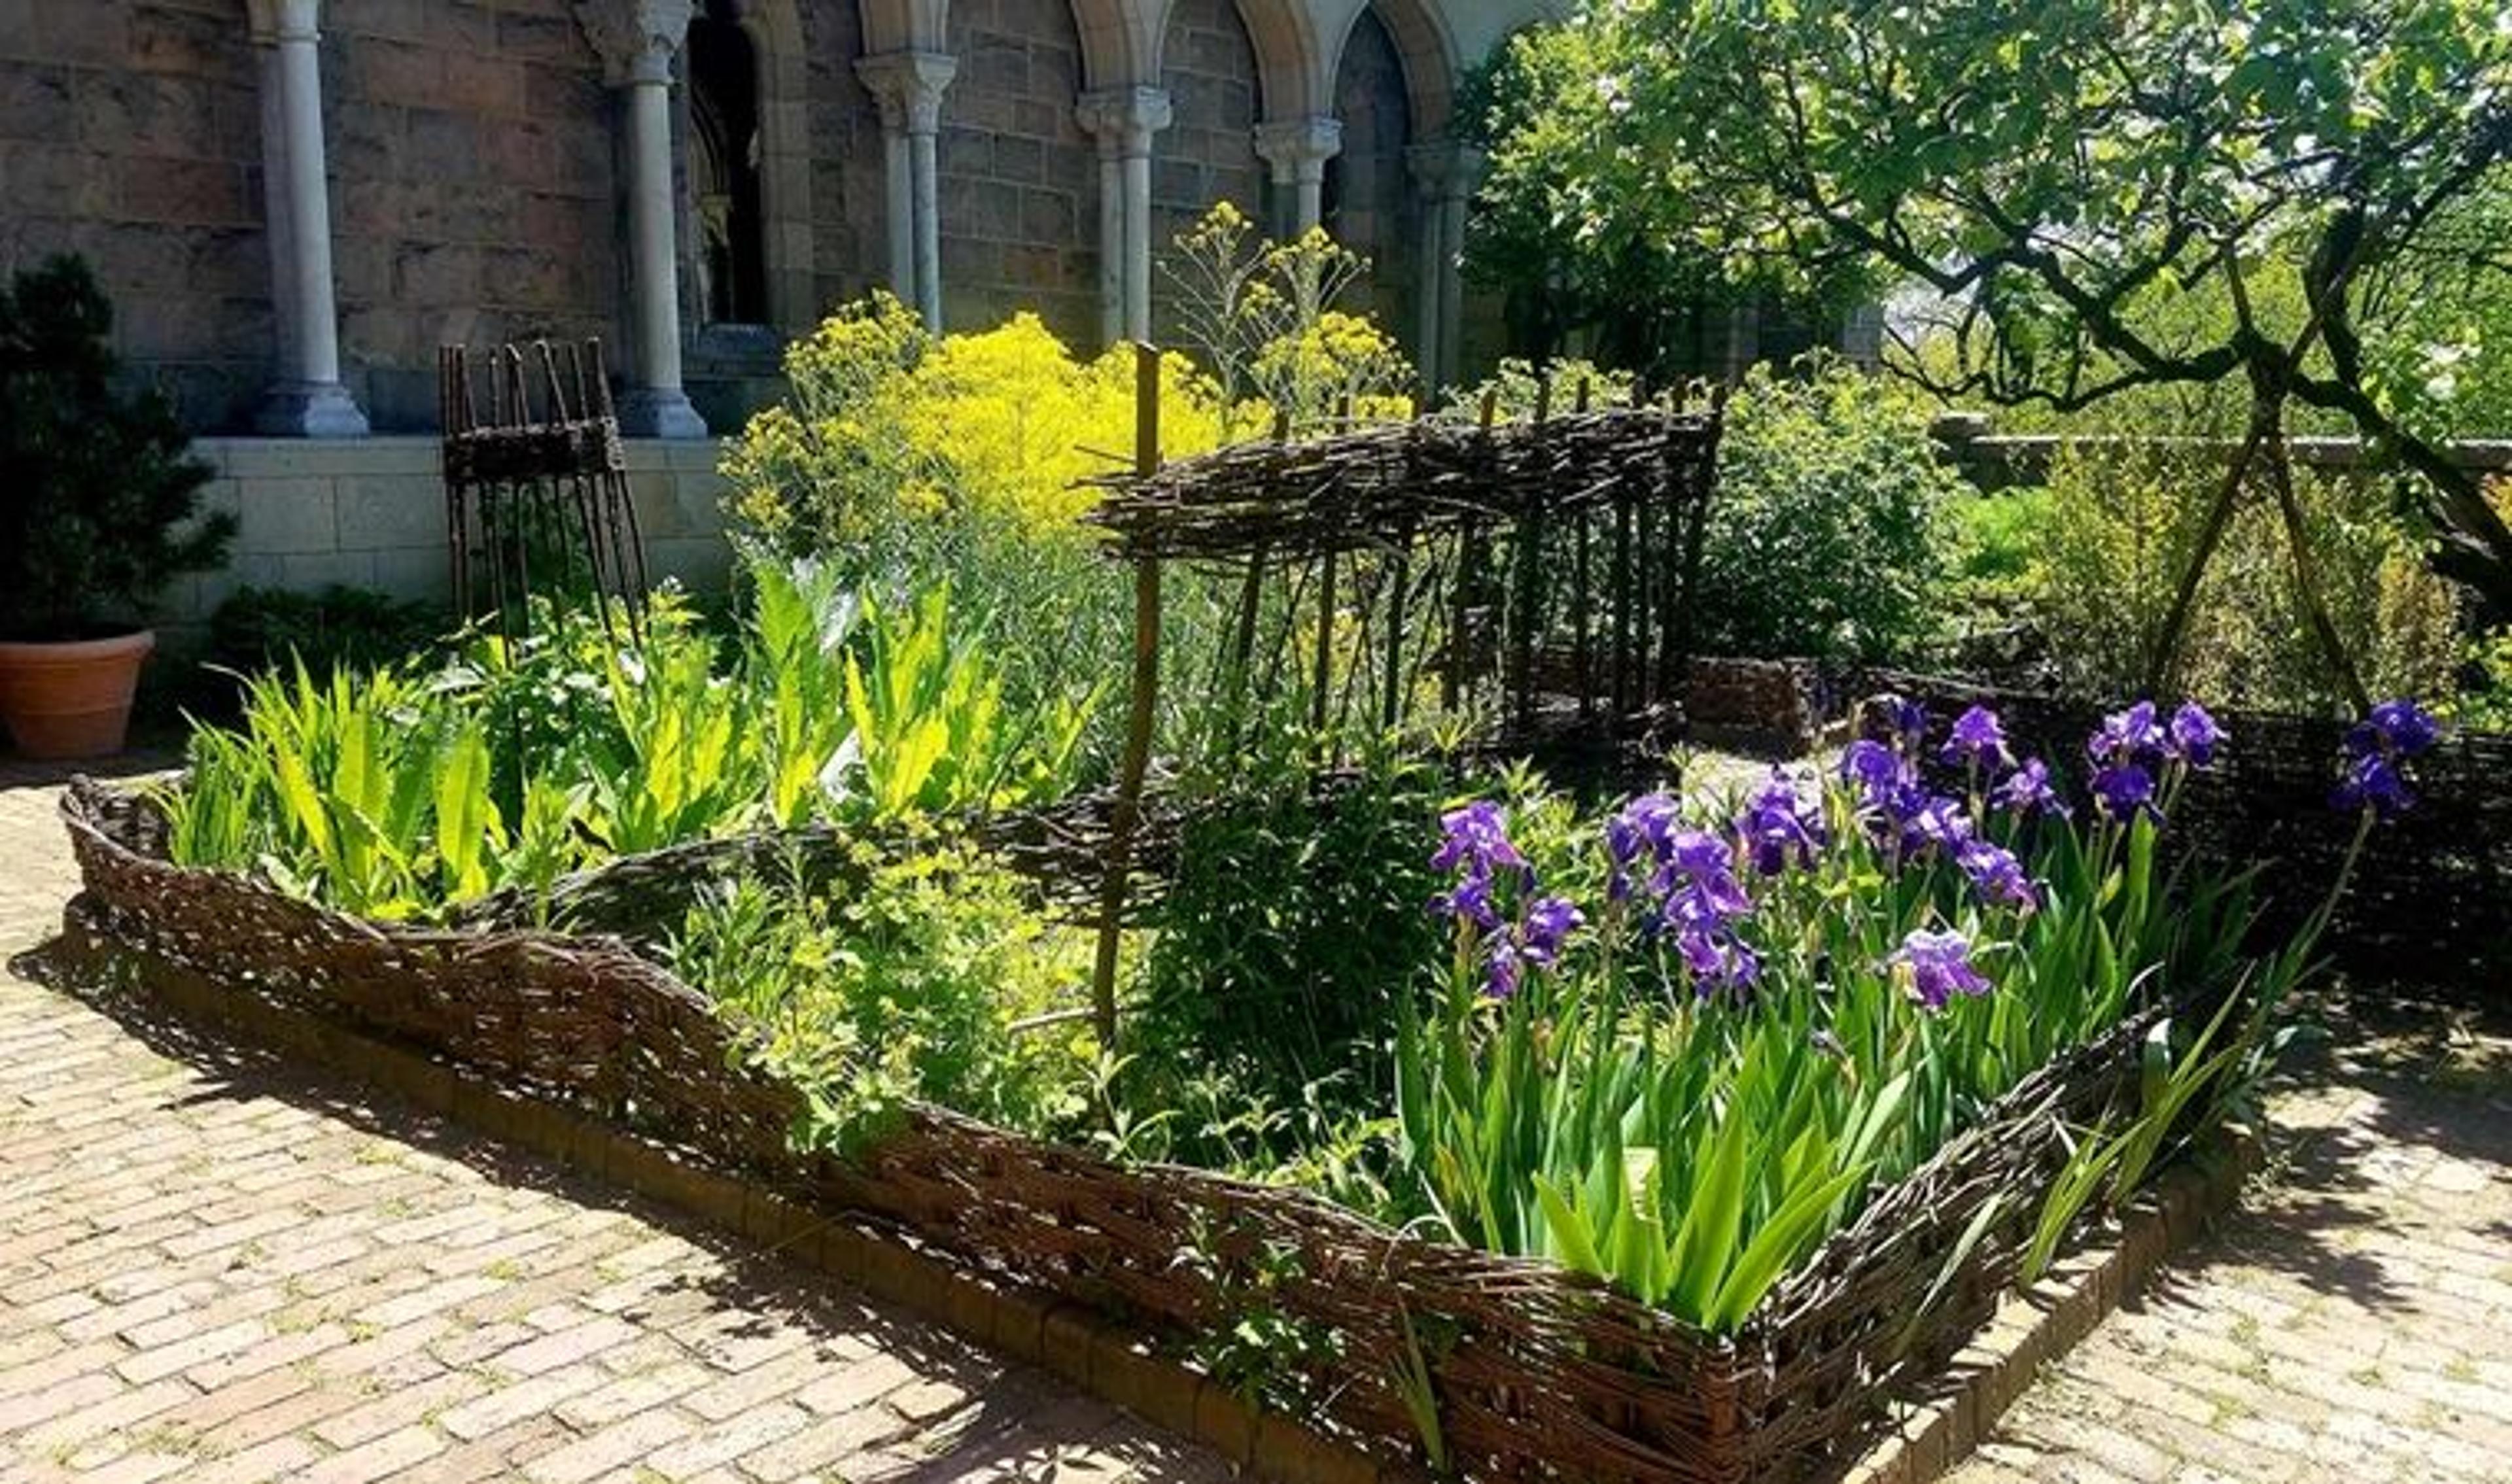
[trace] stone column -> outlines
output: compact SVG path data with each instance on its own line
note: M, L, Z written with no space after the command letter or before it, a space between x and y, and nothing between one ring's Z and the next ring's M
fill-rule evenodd
M944 91L956 75L956 59L939 53L901 51L861 58L856 70L880 105L883 133L888 234L893 291L917 307L928 331L941 330L941 279L939 259L938 147L939 113Z
M1152 137L1172 122L1169 94L1158 88L1130 87L1084 94L1077 102L1077 116L1082 128L1097 138L1100 150L1103 325L1114 324L1120 338L1147 343L1151 336L1152 195ZM1113 274L1106 263L1113 250L1118 265ZM1119 204L1113 215L1108 206L1112 194Z
M320 0L249 0L252 39L261 53L261 114L267 232L272 254L274 310L279 335L277 376L256 415L256 428L265 434L312 438L358 438L370 433L369 421L341 381L318 50Z
M674 62L695 11L695 0L575 0L577 18L605 62L609 84L622 92L629 148L623 186L628 196L635 378L617 406L622 431L631 436L692 440L707 436L708 428L688 402L683 387L675 178L670 105Z
M1463 288L1461 270L1468 206L1480 180L1487 157L1477 146L1440 139L1408 149L1408 163L1422 191L1424 244L1428 254L1422 267L1422 370L1426 388L1433 392L1455 384L1460 362Z
M1268 163L1278 205L1277 232L1286 240L1294 240L1321 224L1323 180L1326 162L1340 151L1342 127L1338 120L1323 115L1264 122L1254 129L1254 151Z

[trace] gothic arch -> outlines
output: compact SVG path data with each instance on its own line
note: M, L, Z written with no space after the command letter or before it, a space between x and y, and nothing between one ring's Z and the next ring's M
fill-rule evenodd
M1394 46L1404 73L1412 136L1419 140L1441 138L1449 128L1454 105L1456 80L1461 70L1456 44L1433 0L1371 0L1354 9L1337 29L1329 66L1324 73L1329 82L1339 74L1345 49L1363 12L1373 12Z

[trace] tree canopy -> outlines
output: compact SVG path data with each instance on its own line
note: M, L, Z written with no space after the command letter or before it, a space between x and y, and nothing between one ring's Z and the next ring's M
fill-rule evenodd
M2433 272L2440 257L2480 281L2512 269L2486 228L2512 157L2512 31L2491 0L1674 0L1599 4L1586 21L1595 126L1576 141L1577 210L1631 235L1688 244L1739 273L1811 282L1856 267L1881 270L1914 291L1904 309L1902 368L1950 396L2075 411L2135 388L2247 384L2253 450L2276 449L2290 405L2349 423L2420 476L2442 566L2512 612L2512 530L2441 445L2450 428L2430 351L2367 316L2396 303L2403 276ZM2195 295L2224 312L2170 313Z

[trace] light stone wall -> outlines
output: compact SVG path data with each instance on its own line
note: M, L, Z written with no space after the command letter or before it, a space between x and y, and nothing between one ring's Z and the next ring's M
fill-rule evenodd
M156 617L174 647L194 641L218 603L248 585L313 591L334 583L376 589L398 598L444 602L450 590L445 492L437 439L425 437L382 437L340 442L218 437L195 441L192 450L218 471L205 492L204 507L236 515L240 527L223 570L181 578L164 597ZM722 449L716 442L630 441L626 446L629 482L652 575L676 577L699 592L719 592L728 580L732 556L719 504L726 485L716 471Z

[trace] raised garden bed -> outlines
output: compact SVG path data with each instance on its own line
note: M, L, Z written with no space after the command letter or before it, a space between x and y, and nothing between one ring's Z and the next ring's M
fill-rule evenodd
M695 1161L822 1211L871 1214L980 1271L1049 1290L1178 1342L1236 1321L1259 1255L1268 1253L1265 1303L1336 1338L1312 1363L1324 1425L1389 1460L1416 1459L1427 1447L1419 1404L1432 1403L1439 1450L1461 1476L1589 1478L1713 1483L1808 1477L1839 1463L1875 1422L1883 1396L1944 1368L2015 1276L2028 1226L2064 1156L2062 1124L2089 1121L2135 1080L2151 1010L2026 1077L1909 1178L1885 1191L1777 1287L1734 1335L1716 1338L1570 1270L1411 1237L1308 1194L1178 1167L1127 1167L918 1105L900 1129L852 1161L797 1150L789 1137L807 1113L797 1089L751 1071L710 1002L619 941L524 930L443 931L366 921L296 900L240 875L173 866L153 804L80 782L62 804L86 882L85 921L143 955L309 1018L327 1020L686 1151ZM1971 1230L1992 1200L2007 1213Z

